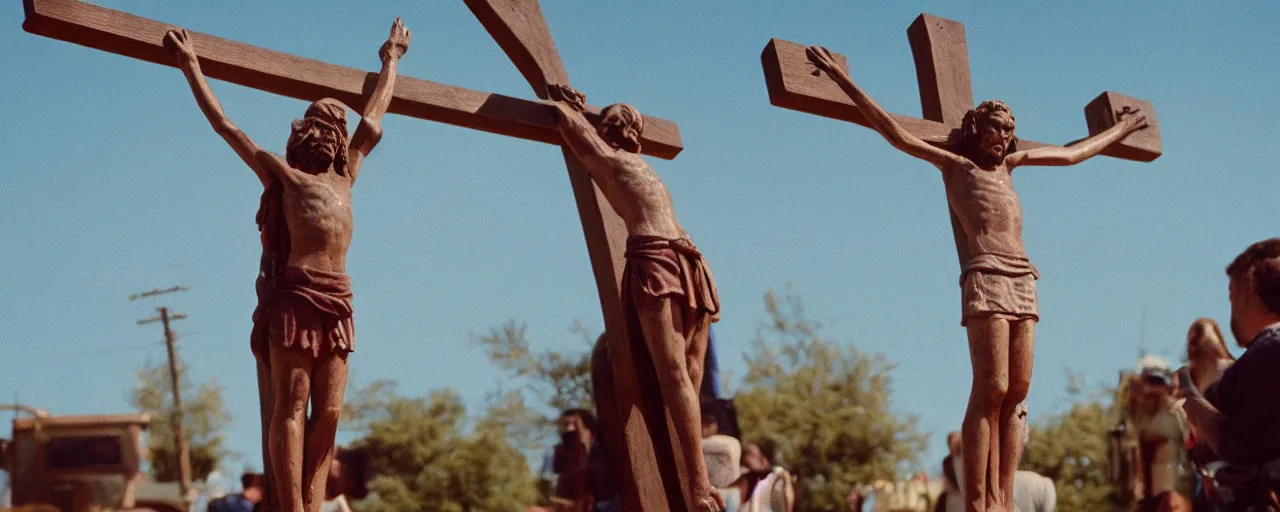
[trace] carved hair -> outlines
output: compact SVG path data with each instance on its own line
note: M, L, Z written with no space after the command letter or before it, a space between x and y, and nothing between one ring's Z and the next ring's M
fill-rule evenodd
M1013 122L1014 117L1006 104L998 100L987 100L982 102L976 107L966 112L962 121L961 128L951 133L949 143L953 150L965 156L971 156L977 153L975 149L980 141L980 125L986 122L996 113L1005 112ZM1017 137L1013 136L1007 148L1006 155L1017 151Z
M1188 349L1190 353L1190 346L1198 340L1202 349L1215 352L1214 360L1226 359L1235 360L1226 345L1219 325L1212 318L1202 317L1195 320L1188 331L1187 338ZM1212 338L1212 343L1205 339Z
M601 136L607 143L616 148L633 153L638 153L642 150L640 140L644 127L644 118L636 108L630 105L622 103L615 103L602 110L599 131Z
M319 128L325 134L319 144L334 146L333 168L339 175L347 176L347 149L348 137L346 125L346 105L336 99L325 98L312 103L305 112L304 118L293 122L292 129L286 148L286 161L292 167L301 168L304 159L308 157L308 148L303 147L304 134L314 127Z
M1240 283L1249 285L1251 291L1257 295L1270 312L1280 315L1280 237L1254 243L1243 252L1227 267L1226 272L1231 279L1241 279Z

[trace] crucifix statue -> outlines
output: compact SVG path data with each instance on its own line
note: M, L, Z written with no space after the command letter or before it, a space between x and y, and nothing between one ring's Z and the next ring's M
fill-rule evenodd
M963 481L966 511L1013 510L1013 477L1021 457L1025 424L1025 405L1033 364L1034 328L1039 319L1036 284L1039 275L1022 245L1022 211L1011 181L1012 170L1022 166L1066 166L1080 163L1148 128L1150 107L1130 100L1116 109L1108 92L1099 99L1109 111L1090 115L1091 137L1062 146L1023 143L1014 136L1015 122L1011 111L1002 101L984 101L973 109L967 76L967 54L961 24L923 14L909 30L918 65L932 69L919 72L926 113L935 115L934 123L889 114L850 79L845 60L818 46L805 48L802 58L793 43L772 40L763 57L772 100L776 103L795 102L833 117L832 109L818 106L813 94L806 98L797 85L815 86L812 81L796 80L799 70L816 79L825 74L838 91L823 90L822 100L851 103L857 115L849 119L877 130L894 148L935 165L941 172L960 256L962 298L961 323L967 330L973 373L972 388L963 426ZM1153 158L1150 141L1134 140L1135 147L1147 142L1147 153L1130 152Z
M570 149L563 149L597 286L607 333L607 368L598 368L609 388L600 411L602 423L612 427L603 433L623 508L628 511L687 511L684 491L691 478L686 478L679 440L672 433L654 369L645 346L630 344L621 291L628 228ZM315 104L316 115L304 115L302 140L326 140L335 133L313 126L326 119L336 126L337 103L359 107L391 90L381 108L392 113L562 146L558 110L552 105L401 76L376 95L372 92L385 82L383 75L295 56L195 32L179 36L190 49L205 76L305 101L331 100ZM24 0L24 31L162 65L180 66L171 49L162 44L173 25L74 0ZM570 85L536 0L465 0L468 6L533 86L536 95L548 100L547 84ZM671 160L683 149L678 127L670 121L643 115L643 130L638 133L641 154ZM275 394L268 354L258 365L265 472L274 474L269 447L270 420L275 412ZM587 106L583 114L592 123L600 120L600 109ZM364 157L358 149L345 152L349 159ZM272 502L276 486L268 485L268 503ZM330 140L318 146L341 147ZM354 137L348 148L359 148Z
M614 389L597 392L597 407L603 438L624 510L720 510L724 503L709 483L701 449L699 405L697 391L711 323L718 320L719 306L715 285L708 266L675 217L671 196L658 175L640 156L650 123L633 105L613 104L589 120L585 96L570 87L568 77L536 0L464 0L524 76L537 95L556 106L567 166L579 198L588 194L610 210L606 232L613 258L609 263L617 289L600 284L602 306L605 311L607 346L593 364L608 362L608 369L593 368L593 374L606 376L598 382ZM646 432L639 432L637 420L642 418ZM619 253L626 257L619 274ZM635 408L637 394L645 407ZM605 264L597 264L598 281Z
M398 60L407 50L412 36L397 17L379 54L383 64L379 79L366 104L358 127L348 143L345 105L336 99L324 98L311 103L302 119L293 121L284 158L262 149L227 118L203 75L196 52L186 30L169 30L164 37L209 123L263 183L264 191L257 216L263 247L262 263L257 285L259 303L254 315L251 343L253 354L267 368L275 401L266 433L276 510L318 512L322 504L348 372L347 360L355 345L350 279L346 272L346 255L352 236L351 192L364 160L381 138L381 119L391 100Z
M552 83L548 88L560 113L560 126L567 145L580 160L625 222L628 234L622 296L631 344L645 346L657 373L659 387L670 414L682 452L685 474L692 481L686 501L690 509L700 512L715 512L724 508L723 499L711 485L701 449L701 420L698 392L711 323L719 320L719 299L709 267L676 218L670 193L655 171L640 156L639 134L643 132L643 118L633 106L619 103L605 108L597 126L584 117L585 96L567 86Z

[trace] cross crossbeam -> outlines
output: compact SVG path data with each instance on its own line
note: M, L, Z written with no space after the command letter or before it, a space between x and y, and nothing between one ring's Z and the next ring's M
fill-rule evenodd
M354 108L363 108L364 98L376 83L377 73L331 64L191 31L190 36L205 76L248 87L307 101L329 97L337 99ZM553 107L537 102L401 76L397 80L389 112L518 138L559 145L561 140ZM24 0L25 19L23 27L27 32L167 66L176 66L172 54L163 47L164 34L176 26L75 0ZM678 128L670 121L646 116L642 144L646 155L672 160L683 148ZM589 117L598 115L599 108L589 107Z
M922 13L907 30L915 62L924 118L890 114L905 130L931 144L944 146L952 131L959 128L965 112L974 107L967 44L963 23ZM869 123L846 93L832 80L818 72L805 54L806 46L775 38L764 47L761 58L770 103L776 106L845 121L871 128ZM1085 106L1086 125L1091 136L1114 126L1118 114L1124 107L1139 108L1146 114L1148 126L1103 150L1100 154L1127 160L1150 162L1162 155L1160 132L1155 110L1149 102L1106 91ZM961 268L969 259L969 247L962 227L953 210L950 215ZM1050 145L1018 137L1018 149L1031 149ZM846 56L832 52L839 65L847 72L849 68Z
M620 299L620 282L624 261L626 227L569 149L562 147L581 220L604 315L613 388L611 405L601 417L617 427L609 443L624 511L686 511L679 451L672 438L653 369L640 346L630 346ZM205 76L309 102L328 96L358 107L377 82L377 74L278 52L205 34L188 32ZM563 145L554 106L402 76L398 78L388 112L540 142ZM24 30L36 34L162 65L175 66L172 54L162 46L163 36L173 25L74 0L24 0ZM546 84L570 85L537 0L466 0L468 6L528 80L538 98L546 98ZM683 149L678 127L671 121L645 116L642 144L644 154L665 159L673 159ZM265 367L259 362L259 387L264 433L272 399ZM593 122L598 119L599 107L588 107L587 116ZM264 440L264 470L271 471Z

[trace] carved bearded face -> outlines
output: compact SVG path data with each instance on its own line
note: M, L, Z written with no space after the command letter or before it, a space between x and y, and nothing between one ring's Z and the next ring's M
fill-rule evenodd
M1002 159L1007 153L1011 143L1014 139L1015 124L1012 115L1007 110L997 109L982 118L978 124L979 145L977 149L979 153L985 157L993 159Z
M324 172L332 165L339 174L345 174L345 149L347 140L345 110L345 105L334 99L323 99L314 103L307 109L304 118L293 122L286 150L286 160L290 166L308 172Z
M633 107L626 104L619 103L606 107L601 113L601 120L597 129L599 136L612 147L633 153L639 153L641 148L640 139L643 129L643 116Z

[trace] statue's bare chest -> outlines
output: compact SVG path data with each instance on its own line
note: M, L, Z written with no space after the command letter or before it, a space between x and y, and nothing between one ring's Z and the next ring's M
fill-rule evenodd
M302 176L286 187L285 194L286 212L291 224L303 229L336 230L349 230L352 223L351 190L348 179L334 174L317 176Z
M959 169L944 173L948 198L958 210L979 210L991 213L1003 213L1016 215L1020 213L1020 203L1013 186L1010 172L1002 168L987 170L975 167Z

